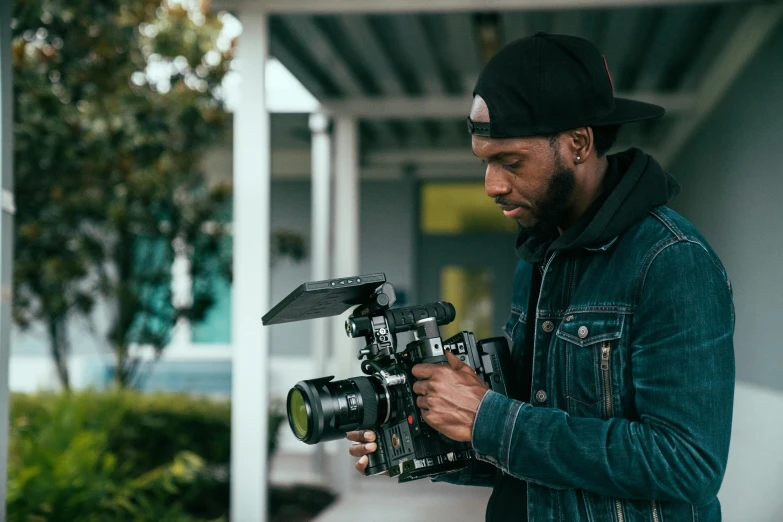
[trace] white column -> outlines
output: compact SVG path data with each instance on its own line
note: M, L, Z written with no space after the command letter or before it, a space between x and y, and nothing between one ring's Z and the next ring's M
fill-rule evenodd
M332 237L333 241L333 277L343 277L359 275L359 171L358 148L358 121L353 117L345 117L341 116L334 119L335 148L334 205ZM349 339L345 334L344 322L350 310L342 316L334 319L333 330L333 353L337 364L335 368L338 379L355 375L359 367L355 351L348 349Z
M11 2L0 2L0 19L7 22L0 24L0 172L1 179L0 240L0 522L4 522L6 518L6 492L8 460L9 408L8 366L10 351L11 309L12 301L13 231L14 200L13 191L13 144L12 140L13 124L12 102L11 29L7 21L11 19Z
M333 277L342 277L359 275L359 172L358 149L358 121L353 117L341 117L334 119L335 159L333 230L332 232L333 246ZM361 374L357 358L358 342L347 337L344 328L345 320L350 311L332 319L332 350L336 379L342 379ZM341 491L347 491L356 472L354 468L355 460L348 455L347 444L339 444L332 465L335 486Z
M267 459L269 384L269 331L262 326L261 317L270 307L270 122L265 103L265 66L268 50L268 31L267 18L263 10L248 2L238 14L244 30L239 38L238 56L241 78L240 99L234 114L234 162L233 249L232 358L231 506L230 513L232 522L264 522L267 518Z
M311 280L316 281L330 278L331 192L332 147L329 125L329 118L322 112L310 114L309 123L311 135ZM311 320L311 346L315 375L324 376L329 373L328 362L330 320L325 318ZM328 478L328 466L325 444L317 444L315 448L315 470L324 478Z
M330 263L331 181L332 151L328 117L322 113L315 113L310 116L311 144L312 151L311 158L312 177L311 188L311 277L313 281L328 279L330 275ZM328 319L314 319L311 324L312 338L311 343L316 375L325 375L328 370L327 359L329 342L328 333Z

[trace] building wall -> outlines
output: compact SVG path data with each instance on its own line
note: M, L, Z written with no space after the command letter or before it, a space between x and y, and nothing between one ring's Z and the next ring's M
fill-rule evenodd
M385 272L388 281L407 295L413 290L413 252L415 241L414 184L396 179L395 181L363 181L360 187L360 273ZM306 181L281 181L273 183L272 212L272 228L290 230L303 234L310 245L310 183ZM306 356L310 353L310 327L306 321L279 325L271 327L271 355ZM282 259L272 267L271 296L272 303L278 302L300 284L311 279L310 257L298 263Z
M779 442L783 440L783 289L783 97L783 26L779 26L762 50L748 65L734 85L674 161L670 170L681 182L683 190L673 206L699 227L721 257L733 282L736 316L735 349L738 385L735 400L734 430L727 474L721 493L725 520L780 521L783 517L783 460Z

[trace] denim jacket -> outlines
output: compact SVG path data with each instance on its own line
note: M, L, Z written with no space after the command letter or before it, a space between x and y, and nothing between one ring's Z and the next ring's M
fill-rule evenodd
M477 411L472 441L479 459L491 463L503 473L527 481L528 521L625 522L719 521L721 517L717 495L727 463L731 427L735 373L733 346L734 312L730 282L720 260L694 227L670 208L661 206L620 236L594 247L556 252L546 260L537 310L527 310L532 265L520 261L515 276L511 316L504 330L515 357L524 346L527 321L534 321L533 378L530 403L515 401L492 391L486 393ZM445 482L492 486L490 478L465 472L444 478Z

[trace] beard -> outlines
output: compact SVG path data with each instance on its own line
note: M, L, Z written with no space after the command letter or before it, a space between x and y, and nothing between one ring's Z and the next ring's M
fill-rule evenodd
M554 151L554 171L551 175L544 194L536 202L532 209L533 224L527 227L518 222L519 232L534 237L553 237L558 235L558 226L564 222L568 206L576 184L575 172L564 164L558 150Z

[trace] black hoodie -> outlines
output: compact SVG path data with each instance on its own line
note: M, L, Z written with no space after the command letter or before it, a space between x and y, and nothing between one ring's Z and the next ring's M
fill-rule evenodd
M538 265L554 251L563 251L603 244L618 236L646 217L651 209L668 203L680 190L679 184L650 156L638 149L632 148L624 152L606 157L609 163L605 177L605 190L579 219L559 237L534 237L522 231L517 239L516 251L519 258ZM526 482L497 471L493 492L487 507L486 522L527 521L527 497ZM521 357L515 358L513 372L521 377L518 388L522 395L513 398L529 403L532 374L533 332L535 321L528 321L525 346ZM535 310L541 283L541 271L536 268L533 272L528 306L528 310Z
M605 179L606 189L577 221L559 237L534 237L522 231L517 239L516 248L517 255L528 262L537 263L548 257L547 253L558 250L569 250L603 243L616 237L644 218L651 209L665 204L679 193L680 187L674 178L670 175L650 156L638 149L632 148L626 151L607 157L609 163Z

